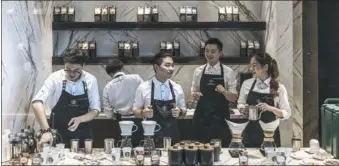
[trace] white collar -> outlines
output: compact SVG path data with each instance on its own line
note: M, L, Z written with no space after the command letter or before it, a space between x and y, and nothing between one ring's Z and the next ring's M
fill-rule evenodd
M125 73L123 72L118 72L114 74L113 77L114 78L118 75L125 75Z
M155 86L159 86L164 85L167 87L169 87L169 79L168 79L163 83L157 80L156 77L152 77L154 78L152 80L155 85Z
M212 68L216 69L220 69L220 62L218 62L218 63L213 66L211 66L208 62L207 65L207 69L211 69Z
M258 78L257 77L257 82L261 83L265 83L266 85L270 85L271 77L268 77L267 79L263 81Z

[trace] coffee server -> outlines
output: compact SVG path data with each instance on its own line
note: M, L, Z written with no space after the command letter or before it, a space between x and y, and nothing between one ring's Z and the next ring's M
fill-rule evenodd
M179 17L179 21L182 22L197 22L198 20L197 11L197 7L187 6L182 6L181 8L180 6L179 13L180 11Z
M239 14L239 8L235 6L224 6L226 7L221 6L220 8L219 6L218 15L218 21L221 22L232 22L230 21L238 22L240 21Z
M114 6L109 7L105 6L103 7L96 7L94 11L94 21L97 22L116 22L116 12L117 8Z

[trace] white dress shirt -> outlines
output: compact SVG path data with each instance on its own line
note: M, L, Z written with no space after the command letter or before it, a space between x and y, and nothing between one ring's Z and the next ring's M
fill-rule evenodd
M113 115L114 112L118 113L122 115L128 115L133 114L133 110L132 109L135 96L135 93L139 85L143 82L142 78L138 75L136 74L132 74L126 75L122 72L117 72L113 77L114 79L112 80L104 87L103 92L103 108L105 113L107 117L112 118L114 114ZM114 77L118 75L122 75L122 76L115 78Z
M200 92L200 82L203 72L204 67L206 66L205 73L203 74L216 75L220 75L221 73L220 63L219 61L216 65L212 66L207 63L207 67L206 65L199 66L199 67L195 69L193 76L192 86L191 88L191 92ZM223 69L224 73L224 81L225 87L224 87L227 91L232 93L237 94L237 88L236 90L237 85L236 72L235 72L230 68L227 66L222 64Z
M177 107L178 107L183 110L185 110L186 109L185 98L183 90L181 86L171 80L168 80L164 83L159 82L154 76L153 78L147 81L142 83L138 88L136 92L135 99L133 107L133 110L146 108L147 106L151 105L151 98L152 80L154 83L154 99L157 100L171 100L173 99L169 84L169 82L172 84L174 93L175 93L176 103Z
M63 80L67 80L65 89L67 92L73 95L82 95L85 93L84 90L83 81L85 81L87 85L87 91L89 102L89 110L95 110L99 112L101 110L99 93L98 88L97 80L95 76L85 71L83 71L80 79L75 82L66 79L66 74L64 70L65 69L61 69L52 73L45 81L41 88L35 96L32 101L40 100L44 103L45 109L46 114L50 114L52 109L57 103L61 95L62 91L63 84Z
M257 80L255 85L252 91L260 93L264 93L269 94L270 92L270 82L271 78L266 79L265 81L261 81L260 79L256 78L251 78L244 81L241 87L240 94L238 100L238 106L236 107L240 108L246 104L247 97L254 81ZM277 92L278 94L279 95L274 98L274 106L282 111L283 118L281 119L285 120L288 119L291 115L291 109L289 104L287 91L284 85L280 83L279 82L279 87Z

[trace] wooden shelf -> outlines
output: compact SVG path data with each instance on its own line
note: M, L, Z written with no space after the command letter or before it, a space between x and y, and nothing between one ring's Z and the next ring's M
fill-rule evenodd
M159 30L178 29L191 30L206 29L241 30L266 30L266 22L146 22L148 23L142 22L53 22L52 29L55 30L90 30L94 29L115 30L129 29L152 30Z
M127 65L150 65L153 57L124 57L120 57L113 56L109 57L98 57L91 59L90 59L85 63L88 65L102 65L107 64L109 60L113 58L117 58L124 62L126 66ZM193 65L201 65L206 63L206 61L205 57L173 57L176 64ZM236 65L245 64L249 64L251 58L247 57L231 56L229 57L223 57L219 60L224 64L231 64ZM52 65L63 65L63 57L53 57L52 60Z

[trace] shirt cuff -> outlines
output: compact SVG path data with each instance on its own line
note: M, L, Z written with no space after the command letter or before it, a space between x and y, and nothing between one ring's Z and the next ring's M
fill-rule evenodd
M239 109L245 107L245 104L239 103L237 106L238 111Z
M287 111L285 110L281 110L283 109L280 110L283 116L281 119L281 120L285 120L289 119L290 116L289 115Z
M100 109L95 108L93 109L89 109L92 111L96 111L94 112L100 113L101 112Z

